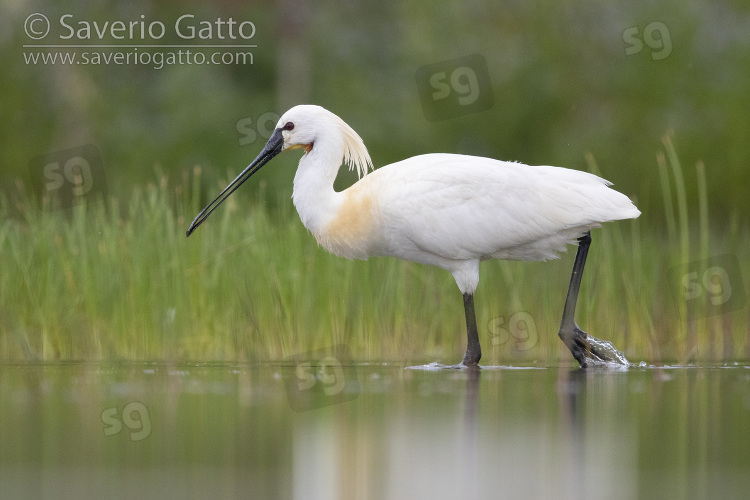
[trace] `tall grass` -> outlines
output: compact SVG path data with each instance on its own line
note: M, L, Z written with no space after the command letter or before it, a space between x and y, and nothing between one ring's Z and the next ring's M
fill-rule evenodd
M259 193L253 203L241 189L188 240L183 233L202 205L200 169L171 182L156 173L154 182L134 189L128 200L93 200L69 210L53 210L49 202L36 203L19 187L12 202L7 196L0 207L0 360L167 360L234 361L276 360L334 344L347 343L355 359L411 362L459 360L466 342L461 297L449 272L387 257L352 262L326 254L305 230L288 201L271 214L266 208L263 184L253 186ZM611 223L594 233L579 303L578 323L593 335L613 341L633 361L676 361L732 359L746 357L748 312L744 304L721 316L706 317L699 311L688 311L672 269L709 256L730 253L742 263L749 262L750 236L734 217L716 217L710 234L705 166L696 165L697 193L688 192L671 138L667 136L656 163L664 192L664 214L645 213L640 220ZM559 260L544 263L482 262L476 308L485 364L570 361L571 357L556 335L574 254L573 250ZM697 203L697 225L690 221L691 203ZM588 155L589 169L598 172L595 160ZM742 275L731 278L747 288ZM223 186L208 186L211 193Z

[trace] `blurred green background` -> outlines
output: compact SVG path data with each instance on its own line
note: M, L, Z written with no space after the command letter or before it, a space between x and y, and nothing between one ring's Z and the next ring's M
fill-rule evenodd
M748 178L750 114L750 5L739 0L635 2L542 1L506 2L290 2L25 2L5 0L2 5L0 104L5 120L0 132L0 166L3 174L41 186L40 173L27 170L32 157L89 143L101 150L108 188L115 194L127 194L132 186L153 178L154 165L171 174L202 165L207 176L219 178L244 167L262 147L263 137L253 142L256 121L268 112L279 114L297 103L318 103L343 117L364 139L377 166L425 152L460 152L523 162L585 169L584 152L592 152L604 176L638 201L649 223L662 203L654 156L666 131L674 130L676 147L684 164L705 163L713 217L723 219L730 210L750 208L744 180ZM252 65L170 65L157 70L147 65L28 65L24 58L31 40L24 31L24 20L35 11L46 15L54 26L43 42L69 44L77 41L55 39L58 17L71 13L67 23L117 21L161 21L167 29L159 44L198 43L176 37L172 25L181 14L192 13L196 21L221 19L250 20L256 25ZM483 111L436 122L426 121L415 76L419 67L477 53L486 60L495 104ZM280 158L263 175L283 200L291 193L291 178L297 159L291 155ZM656 21L667 29L645 30ZM686 176L688 189L695 184L694 176ZM124 43L105 36L101 43ZM253 197L252 188L242 196Z
M300 351L296 333L312 325L301 312L291 321L288 310L318 312L314 330L341 323L323 342L350 341L356 358L398 357L403 352L429 353L429 347L459 345L462 316L457 297L426 296L413 325L423 324L444 301L457 307L444 313L456 322L426 326L429 343L411 323L399 324L416 306L398 312L382 305L392 290L379 287L361 299L375 305L346 304L386 273L419 283L420 289L403 282L392 286L406 297L454 287L446 273L438 286L406 264L367 267L368 281L349 284L355 290L299 303L301 297L337 287L314 278L308 290L290 290L307 269L300 264L324 259L311 238L303 238L289 199L298 154L280 155L223 207L228 218L233 206L267 208L255 220L221 226L218 234L201 227L209 241L184 243L183 232L198 210L258 154L278 116L296 103L316 103L338 114L363 137L376 167L425 152L453 152L598 172L635 201L643 213L635 239L621 233L605 237L603 264L613 288L602 300L604 310L627 300L628 307L600 321L609 325L632 321L617 335L641 357L660 358L660 348L674 341L674 328L690 338L692 326L674 325L659 293L666 269L711 255L732 254L746 267L748 197L750 109L750 5L740 0L640 2L535 1L387 2L176 2L31 2L4 0L0 5L0 110L0 192L10 200L22 193L21 225L9 225L18 207L9 202L0 227L0 250L9 265L0 281L4 320L3 357L104 357L161 358L165 354L146 336L189 336L192 344L171 348L168 355L228 359L227 349L259 354L242 339L277 343L261 355L269 358ZM69 211L45 211L41 218L24 213L32 206L43 207L51 178L44 168L50 157L85 145L101 156L87 203L93 214L97 195L106 198L107 214L68 218ZM61 64L42 64L40 54L68 54L130 52L150 55L177 51L195 44L253 44L246 64ZM482 109L465 113L422 99L439 88L419 78L424 68L452 68L450 61L465 61L487 77L480 89ZM256 28L250 41L220 39L216 30L208 40L184 40L175 33L174 24L184 14L194 15L192 24L250 20ZM571 268L566 262L556 267L531 267L517 281L503 268L503 296L535 274L538 280L506 315L531 308L535 289L546 284L540 273L559 277L548 297L561 297ZM110 32L99 39L96 30L117 21L144 26L163 22L164 37L118 41ZM736 303L732 337L725 340L724 357L741 356L747 322L746 301ZM550 298L535 321L551 345L539 357L553 357L558 304ZM269 246L261 255L246 255L260 270L233 258L207 260L213 252L249 247L247 238L262 235L251 247ZM362 275L362 269L327 261L316 276ZM42 25L29 23L33 14L43 14L51 23L50 33L38 40L31 38ZM684 179L674 178L674 162L656 161L662 151L681 161ZM679 236L673 215L683 187L686 193ZM378 352L375 332L391 331L390 348ZM668 356L689 359L692 343L682 341ZM247 283L276 259L265 282ZM77 34L69 39L59 19L64 15ZM246 270L245 286L231 281L238 268ZM346 187L355 177L343 171L336 185ZM257 340L262 324L281 326ZM195 49L197 53L236 52L233 48ZM33 44L85 45L81 47L39 48ZM89 39L81 39L77 30L89 24ZM110 345L112 328L125 341ZM702 213L698 202L700 186L706 187ZM499 312L490 309L479 321L484 324ZM163 329L176 318L182 329ZM458 79L454 93L472 82ZM696 165L705 165L705 186ZM203 328L196 338L184 331ZM265 233L270 222L282 229ZM117 45L93 50L92 44ZM746 281L740 270L732 279ZM371 308L358 316L357 307Z

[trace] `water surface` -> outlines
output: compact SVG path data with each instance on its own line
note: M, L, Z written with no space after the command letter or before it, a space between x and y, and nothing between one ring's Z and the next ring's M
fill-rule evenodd
M334 359L322 358L317 361L266 365L72 364L0 365L0 481L4 498L159 498L356 499L554 498L740 498L750 489L750 364L704 367L653 367L624 370L579 370L569 367L497 367L476 372L461 370L415 370L393 365L336 363Z

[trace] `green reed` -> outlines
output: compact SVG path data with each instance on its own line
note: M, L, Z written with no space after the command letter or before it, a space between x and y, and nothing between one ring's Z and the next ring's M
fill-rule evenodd
M355 359L405 362L459 361L466 341L461 297L449 272L388 257L349 262L322 251L300 222L288 199L269 211L262 182L235 194L189 239L183 232L202 205L200 168L174 181L156 173L154 182L134 189L127 200L98 199L68 210L54 210L48 200L31 200L20 187L12 200L4 198L0 210L0 254L4 260L0 281L0 360L154 360L237 361L277 360L334 344L347 344ZM595 336L613 341L633 361L677 361L734 359L746 356L748 312L741 304L725 315L706 317L705 311L689 309L680 297L680 283L671 270L695 260L728 253L748 263L750 236L731 215L728 224L710 226L705 166L696 165L697 193L689 193L670 135L656 161L664 196L665 214L644 213L639 220L609 223L594 232L578 309L578 324ZM476 307L485 364L572 361L556 334L574 255L574 247L560 259L544 263L482 262ZM697 203L696 224L690 219L691 203ZM595 160L587 155L589 170L599 172ZM744 283L741 275L732 277L736 284ZM211 194L223 186L209 186Z

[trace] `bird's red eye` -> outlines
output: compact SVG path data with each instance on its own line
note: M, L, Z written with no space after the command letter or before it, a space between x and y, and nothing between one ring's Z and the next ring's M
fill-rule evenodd
M294 129L294 125L292 122L288 122L284 125L283 129L289 131L290 131Z

